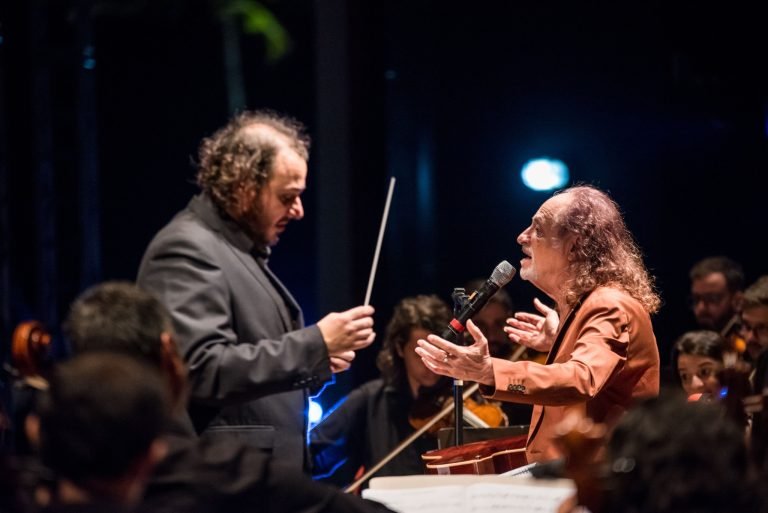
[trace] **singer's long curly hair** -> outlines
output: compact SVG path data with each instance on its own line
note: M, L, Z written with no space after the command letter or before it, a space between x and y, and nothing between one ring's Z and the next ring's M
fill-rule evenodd
M197 182L201 189L210 195L216 205L225 210L237 204L236 193L239 187L246 185L254 185L257 193L265 185L271 176L274 160L280 149L286 146L294 151L304 160L308 160L310 141L303 125L296 120L268 110L246 111L236 115L223 127L207 138L203 140L199 148Z
M561 235L574 237L573 256L570 265L570 274L573 278L566 284L566 302L572 306L586 293L600 286L611 285L620 287L641 303L649 313L655 313L661 305L661 300L655 288L653 279L643 264L641 252L628 229L616 203L605 193L592 186L580 185L559 192L569 194L571 202L559 212L555 221Z
M387 325L382 348L377 357L377 365L386 384L398 387L407 385L405 365L403 359L398 353L398 347L401 351L408 341L413 330L421 328L431 333L437 333L448 325L451 319L451 310L445 302L435 295L419 295L404 298L395 306L392 317Z

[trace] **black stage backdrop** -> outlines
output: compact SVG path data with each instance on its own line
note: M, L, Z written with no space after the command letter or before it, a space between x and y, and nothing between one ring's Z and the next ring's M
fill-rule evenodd
M3 342L19 320L43 319L55 333L70 301L88 284L105 279L133 279L148 239L194 194L193 163L198 141L224 123L233 108L273 108L305 121L314 139L304 221L291 226L273 254L272 265L301 302L310 323L331 309L352 307L363 299L389 176L399 179L373 296L380 336L395 302L406 295L435 292L448 300L452 289L475 277L487 277L499 260L519 261L518 235L547 194L527 191L518 177L522 164L530 158L551 155L569 164L572 181L594 184L610 192L622 208L666 303L654 320L664 361L674 338L692 325L686 302L689 267L701 257L724 253L744 264L749 282L768 271L763 256L768 95L764 30L758 10L737 3L663 2L477 2L459 5L433 1L357 2L340 0L263 2L290 38L285 54L271 61L265 37L245 31L239 17L228 23L217 9L227 2L167 0L143 1L12 0L0 6L0 145ZM374 377L378 340L339 381L339 391ZM507 288L520 309L529 310L535 289L516 278Z

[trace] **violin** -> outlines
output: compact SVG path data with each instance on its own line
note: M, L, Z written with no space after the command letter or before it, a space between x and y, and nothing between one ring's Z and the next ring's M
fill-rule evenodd
M421 436L454 410L453 398L451 396L445 403L440 411L425 422L423 426L419 428L390 452L389 454L361 476L353 483L344 489L345 493L350 493L356 490L380 469L405 448ZM474 383L465 389L461 399L465 401L473 394L478 391L479 387L478 383Z
M442 386L422 391L417 398L411 405L408 417L409 423L415 430L420 430L442 410L448 400L452 398L451 394L452 390L451 383L446 381ZM463 420L473 427L497 427L507 425L507 417L497 403L480 398L476 400L471 397L466 397L463 402ZM453 414L442 416L426 430L430 435L435 436L440 429L454 426Z
M528 434L524 434L470 443L428 451L422 455L426 468L426 474L450 475L459 474L499 474L508 471L526 464L525 448Z

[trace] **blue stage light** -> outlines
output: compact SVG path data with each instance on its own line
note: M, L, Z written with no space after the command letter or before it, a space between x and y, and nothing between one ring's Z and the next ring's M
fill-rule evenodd
M562 161L548 158L539 158L528 161L523 167L521 173L521 177L525 185L531 189L537 191L547 191L561 188L567 184L569 180L569 172L567 167Z

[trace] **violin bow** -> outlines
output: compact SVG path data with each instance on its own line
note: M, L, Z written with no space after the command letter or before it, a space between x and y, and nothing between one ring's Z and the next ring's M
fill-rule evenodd
M344 489L345 494L353 492L385 465L438 422L454 410L454 401L451 397L447 402L443 409L421 427L402 442L396 447L380 461L353 483ZM479 387L479 383L474 383L466 388L461 399L465 400L477 391ZM520 345L509 359L511 361L517 361L522 355L525 350L525 346Z
M365 297L364 305L367 306L370 304L370 299L377 267L385 229L387 221L390 206L395 184L395 178L391 176L388 191L379 231L372 265Z
M454 403L452 398L447 401L443 409L434 416L420 428L403 441L381 460L356 481L343 490L346 494L354 491L391 460L417 439L431 428L435 424L447 415L453 411ZM474 383L465 390L461 398L465 400L471 396L479 387L479 383Z

